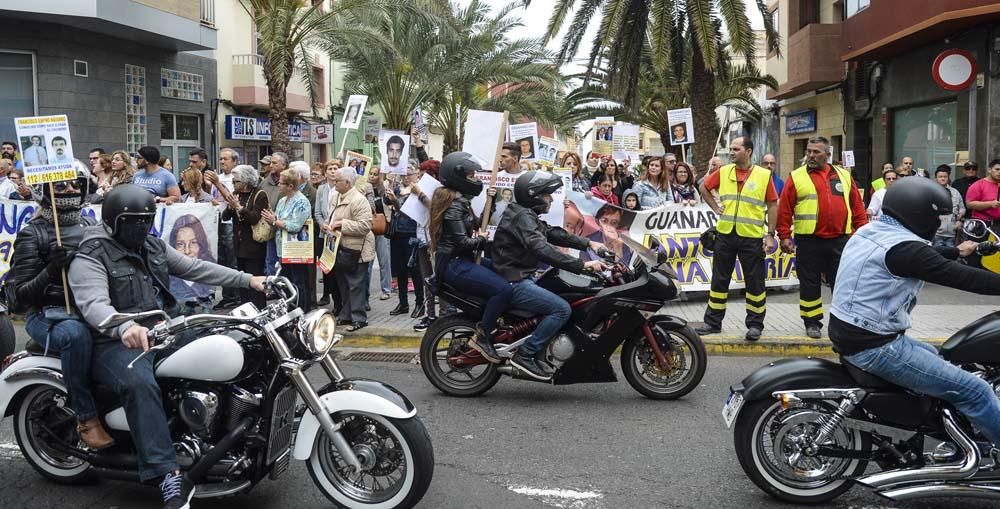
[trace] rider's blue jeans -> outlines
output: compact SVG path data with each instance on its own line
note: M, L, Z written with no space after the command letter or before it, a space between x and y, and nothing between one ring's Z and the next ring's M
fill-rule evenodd
M855 366L895 384L951 403L960 411L994 444L1000 446L1000 400L987 382L941 358L934 347L911 338L903 334L891 342L879 347L866 350L850 356L845 356L846 360Z
M493 332L497 327L497 322L499 318L511 302L513 292L511 284L487 267L462 258L455 258L448 261L443 276L443 280L457 289L486 300L479 325L487 333Z
M513 292L511 302L511 307L544 315L542 319L533 332L519 349L523 354L532 355L543 349L550 339L555 336L571 317L571 306L559 296L536 285L532 278L527 278L512 285Z
M97 416L96 404L91 389L91 377L92 339L89 328L83 322L75 320L52 321L45 318L43 311L28 314L25 325L26 331L31 338L49 351L59 353L61 360L63 377L69 394L71 407L80 421L87 421Z
M127 365L141 353L142 349L127 349L121 341L117 341L98 343L94 347L92 372L95 380L111 388L119 398L124 407L132 438L138 453L140 479L144 482L155 480L178 469L178 464L161 398L161 391L154 377L153 364L155 355L148 355L134 365L132 370Z

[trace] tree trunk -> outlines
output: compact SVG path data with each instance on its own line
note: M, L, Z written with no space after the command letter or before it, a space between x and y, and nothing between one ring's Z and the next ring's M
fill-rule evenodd
M689 91L689 95L695 130L696 143L688 149L688 161L693 163L699 169L705 166L711 157L715 156L717 134L716 130L715 99L715 76L713 72L706 68L702 52L697 37L692 36L692 50L691 77Z
M269 116L271 124L271 143L272 151L278 151L286 153L291 157L291 149L288 137L288 124L287 101L286 95L287 85L279 83L275 80L268 79L269 109L270 107Z

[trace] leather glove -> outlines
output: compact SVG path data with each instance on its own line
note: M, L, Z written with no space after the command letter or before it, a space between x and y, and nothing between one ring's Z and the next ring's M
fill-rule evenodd
M66 246L56 246L50 254L50 260L47 268L50 278L54 280L61 277L60 273L65 267L67 270L73 257L76 253L76 249Z
M978 255L983 256L989 256L994 254L1000 250L1000 244L991 242L983 242L978 245L976 250Z

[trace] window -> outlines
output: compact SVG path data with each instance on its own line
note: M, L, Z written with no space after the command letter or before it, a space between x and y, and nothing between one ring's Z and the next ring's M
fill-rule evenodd
M776 34L781 34L780 19L779 12L779 8L775 7L769 14L771 18L773 28ZM769 57L776 55L776 52L772 51L768 48L767 55Z
M80 77L89 77L89 67L88 62L79 60L74 60L74 75Z
M318 67L313 67L313 79L315 83L315 94L314 101L318 107L323 107L326 105L325 82L325 69Z
M851 17L869 7L870 3L870 0L846 0L845 9L845 19Z
M895 110L892 117L892 159L897 165L905 155L913 158L915 168L923 168L932 172L938 165L951 163L955 160L956 142L956 101Z
M34 69L34 55L30 53L0 51L0 140L15 140L14 117L36 116L36 95Z

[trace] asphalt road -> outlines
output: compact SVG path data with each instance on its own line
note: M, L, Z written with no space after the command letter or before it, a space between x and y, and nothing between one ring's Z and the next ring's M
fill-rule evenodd
M457 399L440 395L424 378L418 365L358 362L343 362L345 374L380 379L402 390L414 402L434 442L436 463L433 483L419 507L430 508L737 508L792 507L769 499L744 476L732 450L731 433L721 424L720 409L730 385L769 360L760 358L712 357L702 386L678 402L654 402L641 396L624 383L559 387L506 379L484 396L474 399ZM87 487L63 487L44 481L21 459L12 439L10 418L0 424L0 506L26 508L72 507L77 508L159 508L157 490L109 480ZM223 500L194 501L195 508L314 508L331 506L315 489L303 464L296 464L278 481L264 481L251 494ZM863 509L960 507L969 508L992 507L983 501L935 499L918 503L891 503L856 487L828 507Z

